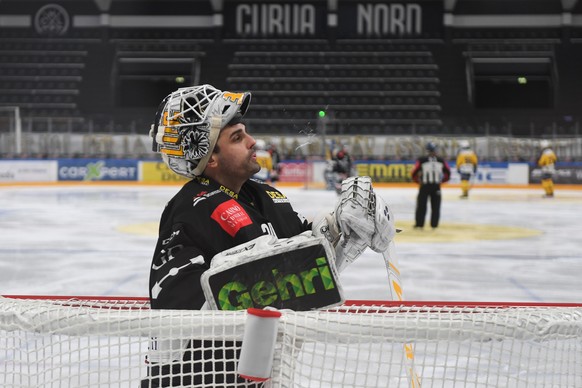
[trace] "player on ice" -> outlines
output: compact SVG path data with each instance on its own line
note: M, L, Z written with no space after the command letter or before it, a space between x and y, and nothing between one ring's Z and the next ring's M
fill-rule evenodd
M253 178L260 180L264 182L271 182L271 173L273 169L273 161L271 153L266 149L266 142L261 139L257 139L255 143L256 160L260 167L260 171L253 175Z
M541 168L541 182L545 193L544 198L552 198L554 195L554 186L553 177L556 171L555 169L555 165L557 161L557 156L551 148L549 140L542 140L540 143L541 153L537 161L537 165Z
M341 191L342 182L349 177L353 175L352 172L353 165L351 156L345 146L341 146L340 149L333 153L333 157L329 160L324 173L324 177L326 182L326 188L329 190L334 190L339 194Z
M160 105L150 132L154 151L158 152L171 170L190 179L166 205L160 220L158 241L154 251L150 273L150 300L152 309L173 309L196 310L212 306L203 284L205 271L220 275L229 272L221 268L240 269L241 279L246 273L243 269L256 264L252 259L284 247L286 253L277 255L265 264L275 266L282 262L291 273L296 262L305 257L300 251L313 240L331 249L330 262L325 266L337 281L337 273L356 259L368 247L377 252L386 250L395 233L393 214L381 197L374 194L370 177L353 177L344 182L337 204L310 223L296 212L285 195L272 186L250 178L261 169L257 161L256 141L247 131L243 119L251 100L251 93L221 91L208 84L178 89L166 97ZM149 355L148 377L142 380L142 387L206 385L226 385L241 382L234 369L238 350L235 343L228 344L201 339L153 341ZM228 292L226 300L210 294L211 301L222 300L236 309L258 300L268 304L269 298L252 288L261 295L249 293L234 299Z
M471 179L477 171L478 162L478 158L474 150L471 149L469 141L465 140L460 140L459 145L460 149L457 156L456 165L457 170L460 175L462 193L461 198L468 198L468 196L471 184Z

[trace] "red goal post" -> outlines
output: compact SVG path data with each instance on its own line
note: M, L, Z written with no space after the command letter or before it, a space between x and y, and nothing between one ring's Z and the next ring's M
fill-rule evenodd
M272 387L411 387L404 360L403 344L414 344L414 366L423 387L582 387L582 304L550 303L502 303L350 301L342 306L326 310L303 312L284 311L280 320L271 380ZM232 341L238 346L243 337L246 312L212 311L150 310L147 298L48 296L0 296L0 387L137 387L147 372L146 356L151 356L150 341L153 337L173 344L193 338L209 340Z

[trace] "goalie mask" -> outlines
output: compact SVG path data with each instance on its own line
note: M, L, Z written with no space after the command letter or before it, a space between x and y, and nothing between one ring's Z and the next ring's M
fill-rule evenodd
M190 178L201 175L204 170L217 141L221 129L229 125L240 123L250 104L251 96L250 92L242 92L238 93L219 90L210 85L200 85L191 87L181 88L165 97L159 107L150 131L150 135L153 139L152 150L161 153L163 160L171 170L180 175Z

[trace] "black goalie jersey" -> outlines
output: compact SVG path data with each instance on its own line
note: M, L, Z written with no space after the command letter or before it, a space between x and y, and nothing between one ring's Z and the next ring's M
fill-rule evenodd
M272 186L252 180L247 181L238 194L206 177L197 177L186 184L167 205L161 217L158 241L155 250L150 275L150 298L152 308L177 309L200 309L205 301L200 282L200 275L209 268L212 257L222 251L266 234L274 235L278 238L289 238L311 229L311 224L295 212L286 196Z

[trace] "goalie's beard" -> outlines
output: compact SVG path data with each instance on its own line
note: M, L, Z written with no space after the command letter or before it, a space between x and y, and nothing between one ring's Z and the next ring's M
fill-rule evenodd
M216 386L227 387L242 386L254 388L263 387L263 383L252 383L237 376L237 361L240 355L241 342L229 341L216 341L190 340L181 362L166 364L153 364L148 367L148 377L141 381L140 388L148 388L188 386Z

